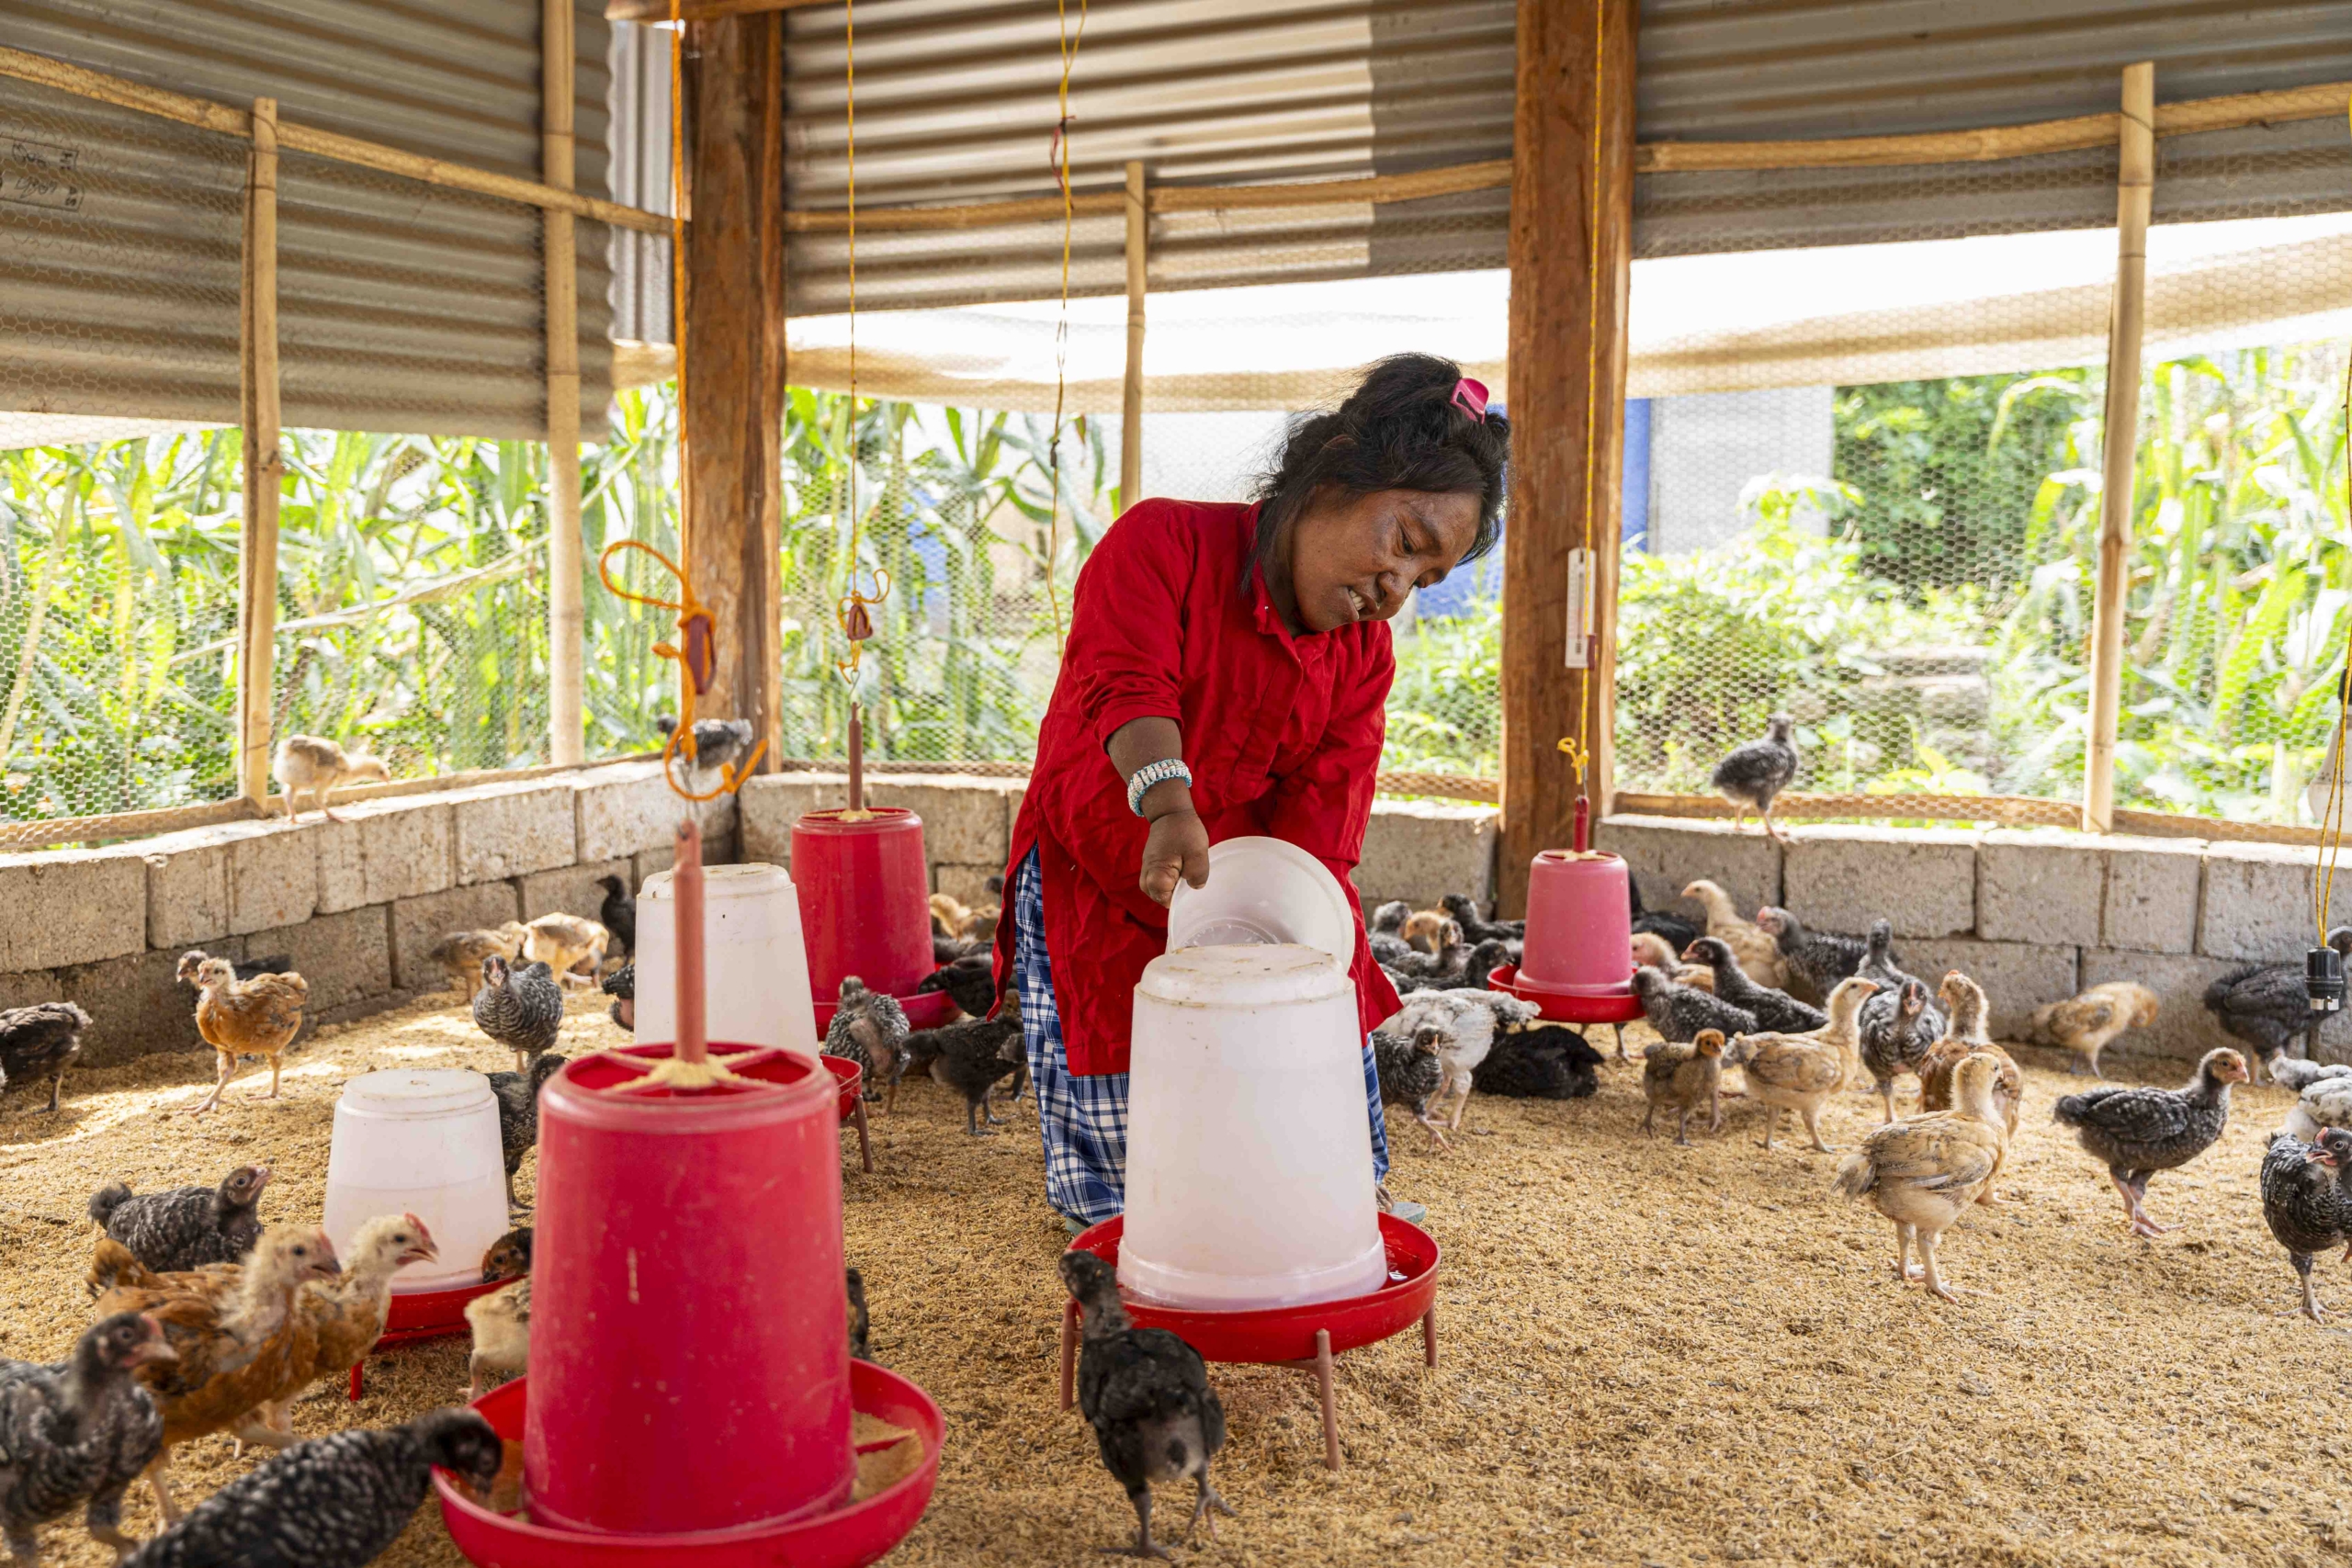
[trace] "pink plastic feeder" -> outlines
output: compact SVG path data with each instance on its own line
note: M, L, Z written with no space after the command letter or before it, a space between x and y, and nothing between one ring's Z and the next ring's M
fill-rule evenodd
M1551 850L1537 853L1531 866L1524 957L1519 966L1497 969L1489 985L1540 1006L1547 1019L1577 1024L1627 1021L1643 1016L1641 1004L1632 989L1631 926L1628 870L1623 859L1607 852Z
M807 1055L769 1049L729 1061L737 1080L686 1093L658 1085L616 1094L671 1048L653 1044L575 1060L548 1083L540 1100L540 1178L534 1266L533 1403L525 1435L525 1471L537 1520L560 1529L649 1534L721 1529L791 1518L838 1506L853 1479L841 1224L838 1096L833 1077Z
M934 970L929 907L929 878L921 818L904 808L874 807L865 814L837 809L802 815L792 830L791 865L799 898L818 1032L822 1035L835 1010L842 979L856 975L869 989L898 998L914 1028L936 1027L956 1016L954 1002L944 993L917 994L917 986Z
M1329 1469L1340 1469L1340 1452L1331 1381L1333 1359L1341 1352L1390 1338L1418 1322L1422 1327L1425 1365L1437 1366L1434 1300L1441 1250L1430 1234L1389 1213L1378 1215L1387 1262L1387 1278L1377 1289L1359 1296L1293 1306L1232 1311L1169 1308L1128 1298L1124 1304L1136 1326L1165 1328L1192 1347L1207 1362L1280 1365L1314 1372L1317 1377ZM1067 1411L1073 1402L1080 1314L1075 1300L1066 1302L1061 1343L1061 1406ZM1116 1269L1125 1216L1096 1224L1075 1237L1069 1250L1091 1252Z
M663 1568L690 1563L704 1568L860 1568L887 1555L918 1523L934 1486L944 1422L935 1404L915 1384L877 1366L852 1361L848 1379L855 1412L914 1434L922 1456L910 1471L867 1496L830 1511L785 1521L694 1533L620 1535L578 1532L553 1527L531 1513L500 1514L485 1506L444 1472L434 1472L445 1522L459 1550L472 1562L502 1568ZM533 1414L527 1379L517 1379L474 1402L501 1437L511 1440L525 1435Z

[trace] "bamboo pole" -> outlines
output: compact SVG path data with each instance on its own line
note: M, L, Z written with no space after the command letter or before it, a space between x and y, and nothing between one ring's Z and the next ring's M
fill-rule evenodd
M559 208L579 216L649 233L669 234L670 218L531 181L412 153L356 138L282 122L277 126L277 144L284 150L324 157L421 181L536 206ZM28 51L0 46L0 74L241 139L250 136L250 117L246 111L198 98L151 87Z
M560 766L584 760L584 617L575 218L569 210L543 209L549 558L549 761ZM574 184L575 36L572 0L542 0L542 179L548 186L568 191Z
M242 657L238 667L239 755L236 773L240 794L258 805L266 797L270 775L272 684L277 604L279 502L282 483L277 279L277 152L276 99L256 98L249 118L251 142L243 257L241 395L243 508L240 542Z
M2085 831L2106 833L2114 828L2114 764L2120 718L2125 602L2137 450L2142 341L2146 291L2146 239L2152 205L2154 146L2154 62L2141 62L2124 68L2118 186L2118 258L2110 320L2103 423L2101 511L2091 667L2092 701L2082 821Z
M1122 402L1120 503L1124 511L1142 499L1143 475L1144 362L1147 320L1148 219L1144 164L1132 160L1125 165L1125 223L1126 346Z

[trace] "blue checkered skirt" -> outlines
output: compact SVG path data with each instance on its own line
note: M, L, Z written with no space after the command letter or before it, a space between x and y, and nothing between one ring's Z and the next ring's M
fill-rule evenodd
M1129 1074L1078 1076L1069 1069L1054 990L1043 915L1042 879L1034 848L1017 868L1010 896L1014 921L1013 983L1018 987L1029 1072L1035 1085L1046 1167L1047 1201L1061 1214L1091 1225L1123 1213L1127 1126ZM1373 1052L1367 1041L1363 1057L1376 1181L1385 1179L1389 1166L1385 1122Z

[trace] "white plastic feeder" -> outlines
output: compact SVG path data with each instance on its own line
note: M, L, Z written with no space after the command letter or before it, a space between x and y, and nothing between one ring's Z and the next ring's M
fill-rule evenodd
M1379 1289L1387 1272L1378 1224L1355 987L1344 968L1317 948L1284 944L1197 946L1154 959L1136 988L1132 1033L1128 1156L1118 1281L1132 1295L1170 1305L1213 1310L1248 1310L1349 1298Z
M797 888L783 867L756 863L707 866L704 871L707 1013L707 1036L715 1049L731 1045L790 1048L813 1055L819 1051ZM672 873L664 871L647 879L638 897L635 1033L638 1041L652 1044L675 1039L675 906Z
M479 1280L481 1256L509 1228L502 1146L495 1098L483 1074L463 1069L393 1070L361 1075L345 1083L334 1112L322 1224L344 1256L363 1224L382 1214L414 1213L428 1227L439 1251L437 1263L408 1265L395 1278L394 1293L452 1289Z
M1318 860L1295 845L1272 837L1248 836L1223 840L1209 849L1209 874L1204 886L1196 890L1180 879L1170 905L1168 951L1197 946L1290 943L1318 949L1345 968L1355 953L1356 913L1344 888Z

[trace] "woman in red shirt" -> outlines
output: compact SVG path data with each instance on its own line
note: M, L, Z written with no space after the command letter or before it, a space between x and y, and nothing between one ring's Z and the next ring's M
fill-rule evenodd
M1068 644L1014 832L1007 883L1012 916L998 928L997 979L1019 985L1026 1050L1038 1097L1049 1202L1070 1221L1091 1224L1122 1212L1131 995L1147 964L1166 949L1166 908L1178 879L1204 886L1211 843L1244 834L1277 836L1315 854L1349 890L1367 828L1395 666L1388 626L1413 587L1431 585L1495 540L1509 425L1451 360L1407 355L1381 362L1340 407L1299 422L1250 506L1150 500L1131 507L1099 541L1078 578ZM1366 1032L1398 1009L1397 996L1371 957L1359 911L1352 972ZM1364 1067L1377 1180L1385 1177L1385 1138L1369 1044Z

